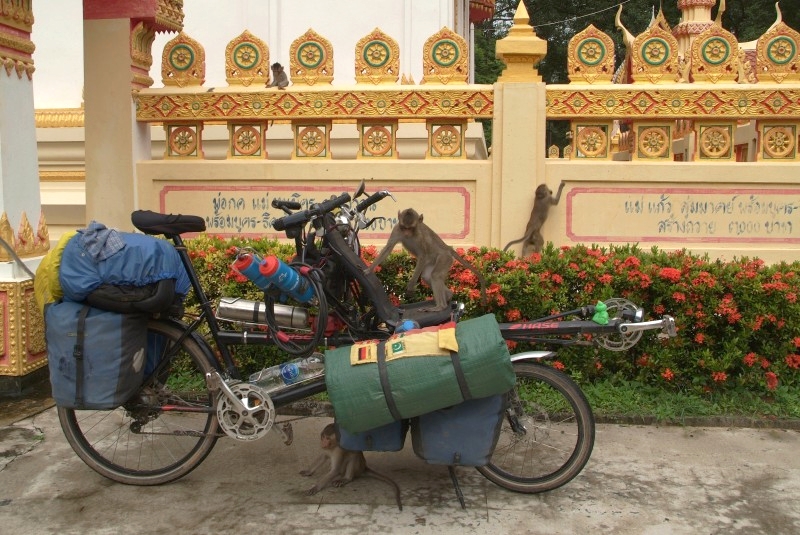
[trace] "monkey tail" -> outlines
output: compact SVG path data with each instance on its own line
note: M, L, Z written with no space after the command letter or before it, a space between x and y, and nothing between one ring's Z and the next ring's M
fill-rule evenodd
M515 240L511 241L505 245L505 247L503 249L504 252L508 250L510 246L521 242L525 240L525 236L522 237L522 238Z
M399 486L395 481L388 477L366 466L364 473L374 478L384 482L388 484L394 488L395 494L396 502L400 511L404 510L403 509L400 490Z

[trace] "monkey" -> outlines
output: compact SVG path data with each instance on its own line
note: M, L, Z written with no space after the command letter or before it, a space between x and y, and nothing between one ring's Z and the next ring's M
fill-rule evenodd
M280 63L276 62L271 65L271 68L273 77L272 82L267 85L268 88L272 87L276 87L280 90L284 90L289 84L288 76L285 72L283 67Z
M544 244L544 239L541 233L541 229L547 218L550 207L558 204L565 184L561 181L555 198L546 184L541 184L536 188L534 203L526 229L523 237L519 239L509 242L503 249L505 251L512 245L523 241L522 257L525 257L534 252L540 252Z
M306 491L307 496L313 495L330 485L341 487L358 477L367 475L391 485L395 492L395 496L398 507L402 511L402 505L400 489L396 482L384 475L373 470L366 465L366 461L362 451L355 451L347 450L341 447L336 436L335 424L325 425L320 435L320 441L323 452L314 462L309 469L300 471L300 475L310 477L324 464L326 460L330 460L330 471L324 476L312 487Z
M486 282L482 274L470 263L461 257L453 248L449 246L428 226L423 221L423 215L418 213L412 207L398 212L398 223L393 227L386 245L372 264L365 269L365 273L373 272L386 258L398 242L411 254L416 258L416 266L406 288L406 298L410 299L413 295L420 277L430 286L434 297L434 307L429 307L427 311L439 311L448 307L453 292L447 288L446 283L452 263L456 260L476 275L480 283L483 307L486 307Z

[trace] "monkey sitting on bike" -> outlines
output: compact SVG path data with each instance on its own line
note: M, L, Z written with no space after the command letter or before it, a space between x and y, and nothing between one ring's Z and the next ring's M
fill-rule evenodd
M373 272L387 257L399 242L416 259L416 266L406 288L406 298L410 299L413 295L420 277L431 287L434 299L434 306L427 309L429 311L439 311L448 307L453 294L446 284L453 261L457 261L475 274L479 281L481 288L482 304L486 307L486 282L482 274L474 266L459 255L453 248L449 246L428 226L423 221L423 216L411 207L398 212L398 222L393 228L386 245L372 264L365 269L366 273Z

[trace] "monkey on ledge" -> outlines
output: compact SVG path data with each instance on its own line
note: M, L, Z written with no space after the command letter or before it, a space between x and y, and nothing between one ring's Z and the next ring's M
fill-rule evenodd
M481 288L482 304L486 307L486 282L482 274L470 263L461 257L453 248L449 246L428 226L423 221L423 215L410 208L398 212L398 223L393 228L386 245L372 264L365 269L365 273L373 272L389 255L397 243L401 243L406 250L416 258L416 266L406 288L406 298L410 299L413 295L420 277L430 286L434 297L434 306L427 309L429 311L439 311L448 307L453 294L446 284L453 261L457 261L475 274L479 281Z

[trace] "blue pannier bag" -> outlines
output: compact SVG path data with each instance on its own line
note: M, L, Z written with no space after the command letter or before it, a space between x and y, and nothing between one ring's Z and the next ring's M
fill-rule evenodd
M412 445L416 455L431 464L437 464L467 466L483 466L488 464L497 442L502 424L508 396L504 394L469 400L454 406L429 413L412 419L411 424Z
M336 431L339 444L343 449L353 451L371 451L390 452L399 451L403 449L409 425L409 420L400 420L380 427L357 433L351 433L337 425Z
M112 409L126 402L137 392L143 382L147 347L147 326L148 316L144 314L124 314L97 309L85 304L61 300L46 307L45 312L45 332L48 352L49 370L53 398L58 406L75 409Z

